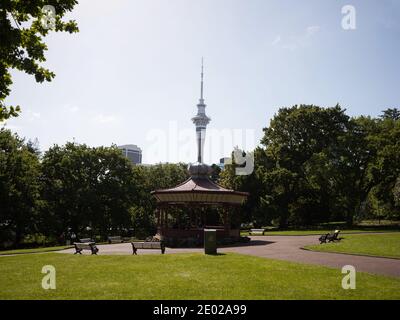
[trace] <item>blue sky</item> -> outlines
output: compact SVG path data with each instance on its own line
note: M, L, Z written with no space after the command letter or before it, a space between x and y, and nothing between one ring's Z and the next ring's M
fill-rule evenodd
M5 125L29 139L38 138L41 149L45 150L55 143L60 144L73 140L93 146L130 143L139 145L143 150L143 159L145 163L186 161L195 161L194 128L190 118L195 114L200 90L200 64L202 55L205 60L205 98L208 114L212 119L208 129L212 138L215 132L249 132L247 142L240 139L224 139L223 147L205 148L206 162L216 162L219 158L227 155L234 145L250 150L259 141L262 131L279 107L297 104L313 104L330 107L340 102L350 115L377 115L386 107L400 107L400 0L364 0L360 1L318 0L137 0L96 1L83 0L68 17L77 20L81 32L73 35L54 33L45 38L49 48L45 65L57 74L52 83L37 84L32 77L18 72L13 72L12 94L6 102L21 105L23 111L20 117L11 120ZM350 4L356 9L356 30L344 30L341 25L343 6ZM166 138L159 138L164 131Z

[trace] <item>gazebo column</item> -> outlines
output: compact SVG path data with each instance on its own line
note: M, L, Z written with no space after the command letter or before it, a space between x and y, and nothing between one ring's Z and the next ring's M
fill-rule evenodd
M164 225L167 230L168 228L168 212L165 208L164 213Z
M240 237L240 227L241 223L240 214L240 206L236 205L232 207L232 212L235 220L235 236Z
M164 229L165 227L165 208L162 208L161 211L161 228Z
M225 232L229 234L230 226L229 211L228 213L229 207L225 206L223 208L223 212L224 228Z
M157 221L157 229L159 229L161 227L161 223L160 210L161 209L157 208L155 209L155 213Z

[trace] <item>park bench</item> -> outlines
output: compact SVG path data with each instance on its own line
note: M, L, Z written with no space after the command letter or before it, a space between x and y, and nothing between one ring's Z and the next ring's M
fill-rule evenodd
M340 232L339 230L334 230L336 231L332 234L329 234L327 237L328 242L340 241L341 239L338 237Z
M80 243L75 242L74 244L76 252L73 254L78 254L76 253L82 254L82 251L85 250L90 250L92 254L96 255L99 250L94 242L83 242L85 243L79 242Z
M320 244L325 243L326 243L327 239L330 234L328 232L327 234L321 235L319 238Z
M252 235L259 234L264 235L265 229L250 229L250 230L249 234Z
M109 236L108 239L109 244L116 243L122 243L123 241L122 237L120 236Z
M91 238L81 238L83 239L79 239L80 244L81 243L85 243L94 242Z
M137 249L160 249L162 254L166 253L165 252L165 246L163 242L162 241L156 242L158 241L145 241L143 242L131 242L133 253L135 256L137 253Z
M320 244L328 242L340 241L342 239L338 237L340 232L340 230L336 230L332 233L328 233L323 235L319 237Z

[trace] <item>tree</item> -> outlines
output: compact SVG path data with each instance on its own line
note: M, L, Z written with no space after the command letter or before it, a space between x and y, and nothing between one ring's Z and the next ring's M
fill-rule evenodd
M331 108L323 108L311 105L302 105L289 108L281 108L271 121L269 127L264 129L264 136L261 141L266 153L266 157L273 166L269 165L269 169L263 174L265 183L269 185L264 196L265 202L273 211L278 211L280 227L286 227L290 222L303 225L318 221L327 220L334 212L333 204L336 195L334 191L335 175L337 171L337 160L340 156L341 148L341 141L348 129L349 123L349 118L344 112L339 105Z
M346 220L350 226L355 218L361 219L369 209L373 215L395 218L399 213L397 202L398 188L397 180L400 175L400 122L397 118L395 109L391 109L378 119L364 116L349 118L338 105L332 108L323 108L311 105L301 105L288 108L281 108L264 131L264 136L261 141L261 146L254 151L255 165L254 172L248 176L235 176L235 166L226 166L220 175L222 184L227 187L250 192L249 198L244 207L245 219L258 225L275 222L283 228L293 225L303 226L320 222Z
M235 162L235 158L234 156L235 152L241 152L243 159L246 157L246 153L238 148L235 148L231 155L231 164L225 164L224 168L220 173L219 183L224 187L235 190L249 192L249 195L246 202L241 207L240 214L241 222L246 223L252 223L256 226L262 226L270 223L270 215L267 214L261 204L261 198L265 190L265 186L262 175L266 164L265 153L261 148L258 148L253 152L255 167L252 173L248 175L236 175L236 169L239 165Z
M384 118L377 121L377 130L375 134L370 136L371 143L375 144L376 154L374 160L371 164L372 181L373 185L369 199L374 212L379 212L379 217L392 218L399 217L400 211L396 204L396 183L400 176L400 120L395 120L391 118Z
M150 192L159 189L171 188L184 181L188 178L187 164L182 163L174 164L168 163L166 164L159 164L151 166L135 166L133 169L136 174L140 176L143 182L140 187L140 199L131 210L132 220L135 227L135 234L140 237L154 235L156 228L156 222L154 213L156 206L156 201Z
M217 182L219 178L220 172L221 174L221 170L220 166L216 164L212 164L211 167L212 168L212 172L210 177L212 181Z
M77 32L78 28L75 21L62 22L61 18L68 12L71 11L78 2L75 0L34 0L29 1L23 0L2 0L0 4L0 111L0 121L17 116L20 110L20 106L6 106L5 99L10 93L10 88L12 84L10 69L16 69L35 76L35 80L40 83L44 81L50 81L54 78L55 74L42 66L40 64L46 60L44 53L48 48L42 39L53 29L56 31L65 31L70 33ZM49 11L43 10L44 6L50 6L55 9L54 24L54 28L50 28L47 20Z
M383 119L389 119L396 120L400 120L400 110L396 108L389 108L381 112L383 113L380 117Z
M68 143L64 146L55 145L44 154L42 165L42 179L43 185L42 196L46 201L46 209L43 213L42 220L43 228L47 234L59 235L66 232L70 227L77 235L85 233L85 228L90 227L93 233L97 233L106 236L110 234L110 228L114 232L122 233L124 229L131 227L130 208L141 200L141 188L143 184L141 178L133 169L131 164L116 147L107 148L103 147L91 148L85 145L80 145L73 143Z
M1 241L12 241L16 246L20 243L24 235L35 232L37 228L36 220L40 198L40 185L39 181L40 167L37 155L29 150L23 139L19 138L16 134L12 134L10 130L0 129L0 235Z
M400 207L400 176L399 176L396 181L396 183L393 189L393 194L396 206Z

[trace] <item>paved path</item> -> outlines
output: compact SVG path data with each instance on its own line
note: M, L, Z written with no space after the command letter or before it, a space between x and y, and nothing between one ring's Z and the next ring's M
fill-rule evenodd
M252 236L249 243L231 247L218 248L218 252L231 252L281 260L320 265L337 268L341 268L345 265L351 265L355 267L357 271L400 277L400 259L394 259L371 257L343 254L310 251L302 249L304 246L318 243L318 235L310 236ZM99 250L99 254L132 254L131 244L127 243L122 244L102 245L98 245ZM166 254L182 253L203 252L201 248L177 248L179 249L166 248ZM137 254L160 254L160 250L143 250L139 249ZM73 253L75 249L68 249L57 252L67 253ZM91 254L86 251L85 254Z

